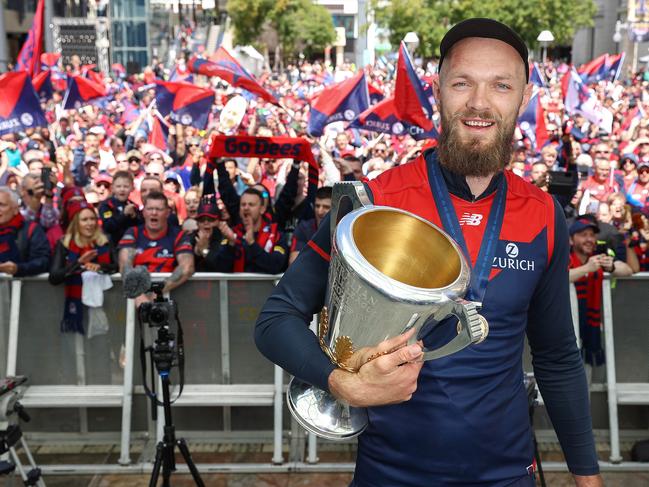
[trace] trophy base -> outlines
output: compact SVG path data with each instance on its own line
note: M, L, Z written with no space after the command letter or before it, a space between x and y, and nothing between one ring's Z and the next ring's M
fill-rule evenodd
M298 423L309 432L326 439L340 441L356 437L364 431L368 424L368 417L366 408L358 408L343 404L332 395L294 377L290 382L287 389L287 404L291 413Z

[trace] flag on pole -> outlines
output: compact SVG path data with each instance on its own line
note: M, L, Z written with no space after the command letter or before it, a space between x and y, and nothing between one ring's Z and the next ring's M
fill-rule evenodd
M71 76L68 81L68 87L64 97L63 104L63 109L76 109L89 104L92 102L96 102L105 97L107 94L104 86L94 82L80 75L75 76Z
M33 78L32 83L35 90L41 100L47 100L51 99L53 95L52 76L52 70L43 70Z
M530 83L534 84L540 88L547 88L547 83L543 74L540 68L535 61L530 67L530 73L529 77Z
M426 130L421 127L400 119L397 114L394 104L394 98L390 97L370 107L351 122L350 128L356 128L370 131L395 135L411 135L415 140L430 139L437 139L439 134L434 127L430 130Z
M208 76L217 76L233 86L242 88L275 105L279 105L278 101L272 94L262 87L252 75L232 56L228 52L225 48L219 47L217 51L207 60L195 56L190 59L188 63L188 68L191 72Z
M321 91L311 106L307 131L312 136L321 136L325 125L339 121L345 121L350 122L369 107L369 97L368 88L364 71L359 71L356 75L344 81L333 84Z
M25 70L32 78L41 71L41 55L43 51L43 29L44 7L44 0L39 0L37 6L32 25L30 29L26 40L22 47L17 59L16 67L16 71Z
M608 54L603 54L580 66L577 71L584 83L590 83L597 82L605 78L607 71L607 62Z
M215 99L215 93L212 89L199 87L188 83L180 82L172 82L156 81L155 94L157 109L163 117L170 115L170 119L175 122L194 127L202 130L206 127L211 109Z
M0 92L3 94L0 97L0 135L14 133L36 127L47 127L47 121L43 112L29 76L25 71L20 71L16 72L8 72L0 75Z
M530 99L525 110L518 120L518 124L522 132L530 141L533 149L538 152L547 142L549 138L546 126L544 111L542 107L538 88L534 93Z
M433 110L429 100L424 91L420 80L416 73L404 42L402 42L399 51L394 96L394 104L397 114L400 119L421 127L428 132L434 127L431 118L433 114Z
M621 69L624 63L625 56L625 52L616 55L612 55L608 56L607 61L607 76L609 80L615 81L618 79L621 72Z
M158 148L164 151L168 151L169 125L164 120L157 110L154 109L149 112L148 121L149 127L148 142Z
M568 114L580 113L592 123L597 125L603 130L609 133L612 132L613 115L607 108L603 107L594 93L590 91L574 68L564 75L564 79L562 85L565 86L565 93L564 106Z
M371 104L375 104L381 101L385 98L385 96L384 92L373 84L372 83L368 83L368 89L370 102Z

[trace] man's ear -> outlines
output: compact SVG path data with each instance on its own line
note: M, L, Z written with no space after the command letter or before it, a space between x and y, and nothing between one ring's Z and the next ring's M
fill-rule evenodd
M518 115L519 118L523 113L527 107L530 99L532 97L533 87L534 86L532 83L528 83L525 87L524 90L521 104L519 108Z
M439 73L432 76L432 85L433 93L436 103L439 105L441 98L441 94L439 78Z

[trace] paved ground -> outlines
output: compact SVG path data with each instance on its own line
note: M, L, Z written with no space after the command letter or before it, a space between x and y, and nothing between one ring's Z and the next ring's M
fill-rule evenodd
M352 473L294 473L236 474L230 473L202 475L205 485L209 487L348 487ZM31 447L39 465L81 463L116 464L118 455L118 447L114 445L83 445L50 444ZM270 463L271 445L257 443L239 444L221 444L197 443L190 446L194 460L198 463ZM150 475L120 475L61 476L53 475L44 477L48 487L144 487L149 485ZM606 487L649 487L649 472L635 473L603 473ZM354 444L321 444L318 454L321 462L352 462L354 457ZM574 485L569 474L547 472L545 484L549 487L565 487ZM195 484L189 475L181 474L173 474L171 483L173 487L189 487ZM562 461L562 455L557 451L559 446L547 445L541 456L547 461ZM9 487L23 485L17 479L11 482L6 479L4 483L0 479L0 485ZM599 457L606 459L607 453L602 447ZM178 457L178 461L182 464L182 459Z

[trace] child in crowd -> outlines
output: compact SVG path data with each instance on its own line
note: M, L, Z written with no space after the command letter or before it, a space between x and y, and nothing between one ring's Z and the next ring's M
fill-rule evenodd
M99 209L99 213L104 231L109 238L112 245L116 246L124 233L129 227L137 225L139 212L136 204L129 200L129 195L132 191L134 186L132 173L125 171L119 171L114 174L112 185L112 196L101 204Z

